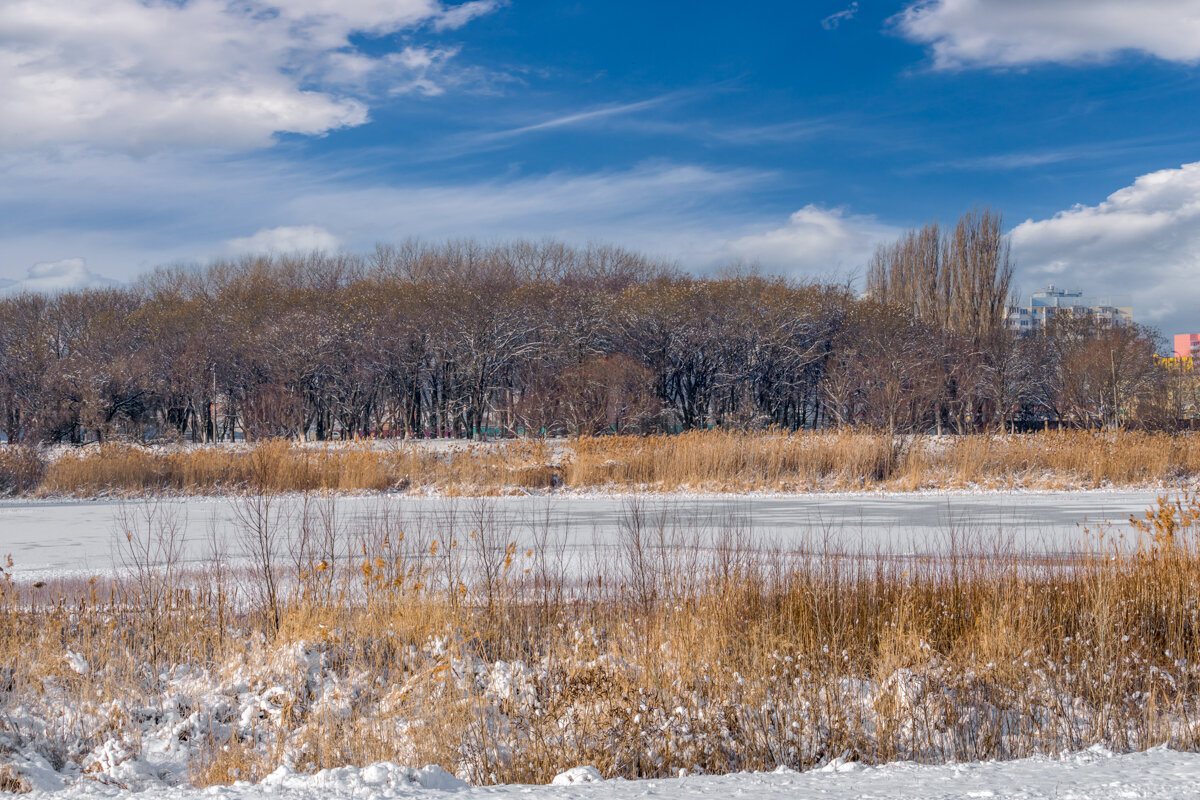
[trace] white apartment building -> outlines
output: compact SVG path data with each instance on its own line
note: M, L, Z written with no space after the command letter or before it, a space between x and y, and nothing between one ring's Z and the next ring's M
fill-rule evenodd
M1010 306L1007 319L1010 329L1022 332L1030 332L1045 327L1048 322L1058 314L1088 315L1113 325L1132 324L1132 308L1127 299L1086 297L1079 289L1071 291L1060 289L1052 285L1033 293L1027 304Z

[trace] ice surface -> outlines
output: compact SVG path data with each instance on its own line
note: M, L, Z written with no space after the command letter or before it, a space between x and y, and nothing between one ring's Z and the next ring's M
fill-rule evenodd
M409 496L349 496L338 499L339 511L348 523L382 512L442 519L453 517L469 528L481 502L496 522L521 533L549 518L565 533L564 547L575 553L613 546L621 522L635 502L653 524L663 514L682 527L709 528L733 525L742 529L756 546L821 550L827 548L895 554L936 554L956 543L987 550L1004 544L1039 553L1075 552L1088 544L1082 529L1110 523L1124 528L1131 514L1139 515L1153 503L1158 491L1104 491L875 494L776 494L728 496L667 495L649 496L533 496L474 499ZM15 578L32 580L69 575L108 574L117 561L113 549L115 521L123 502L118 500L0 500L0 556L12 554ZM162 500L181 520L185 539L183 562L199 563L205 561L210 526L232 541L236 499L197 497ZM277 501L293 511L301 501L294 497Z

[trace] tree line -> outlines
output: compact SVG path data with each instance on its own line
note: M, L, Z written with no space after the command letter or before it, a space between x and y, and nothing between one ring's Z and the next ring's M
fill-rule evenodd
M876 252L862 296L849 287L737 271L711 278L692 277L667 263L616 247L575 248L552 241L487 245L473 241L377 247L370 255L328 254L247 257L201 267L162 267L126 287L69 292L55 296L23 294L0 299L0 424L9 442L35 443L180 437L198 441L292 437L548 435L672 431L711 427L806 429L858 425L896 431L971 431L1030 424L1170 424L1181 415L1177 381L1153 359L1157 334L1140 326L1107 327L1087 318L1064 318L1037 335L1017 336L1004 325L1012 272L998 214L977 210L946 232L929 225Z

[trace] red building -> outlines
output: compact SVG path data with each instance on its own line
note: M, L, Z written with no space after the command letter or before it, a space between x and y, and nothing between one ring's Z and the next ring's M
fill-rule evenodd
M1200 334L1177 334L1174 338L1174 357L1179 358L1200 357Z

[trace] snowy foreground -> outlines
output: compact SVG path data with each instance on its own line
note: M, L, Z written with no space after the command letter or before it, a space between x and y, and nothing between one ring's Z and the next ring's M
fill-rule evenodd
M427 798L431 800L451 795L464 798L588 798L599 800L652 797L675 798L833 798L1047 798L1101 800L1112 798L1183 798L1200 796L1200 754L1182 753L1162 748L1120 756L1097 748L1059 759L1034 758L1016 761L929 766L902 763L871 767L837 761L819 769L802 773L782 769L772 773L746 773L724 776L685 776L678 779L592 782L598 777L590 768L577 768L558 777L555 785L472 787L435 767L418 770L386 763L360 768L347 767L301 777L281 768L259 785L244 783L204 789L151 790L139 796L167 800L291 798L295 800L353 798ZM119 787L88 781L53 792L35 790L29 798L119 798L129 794Z

